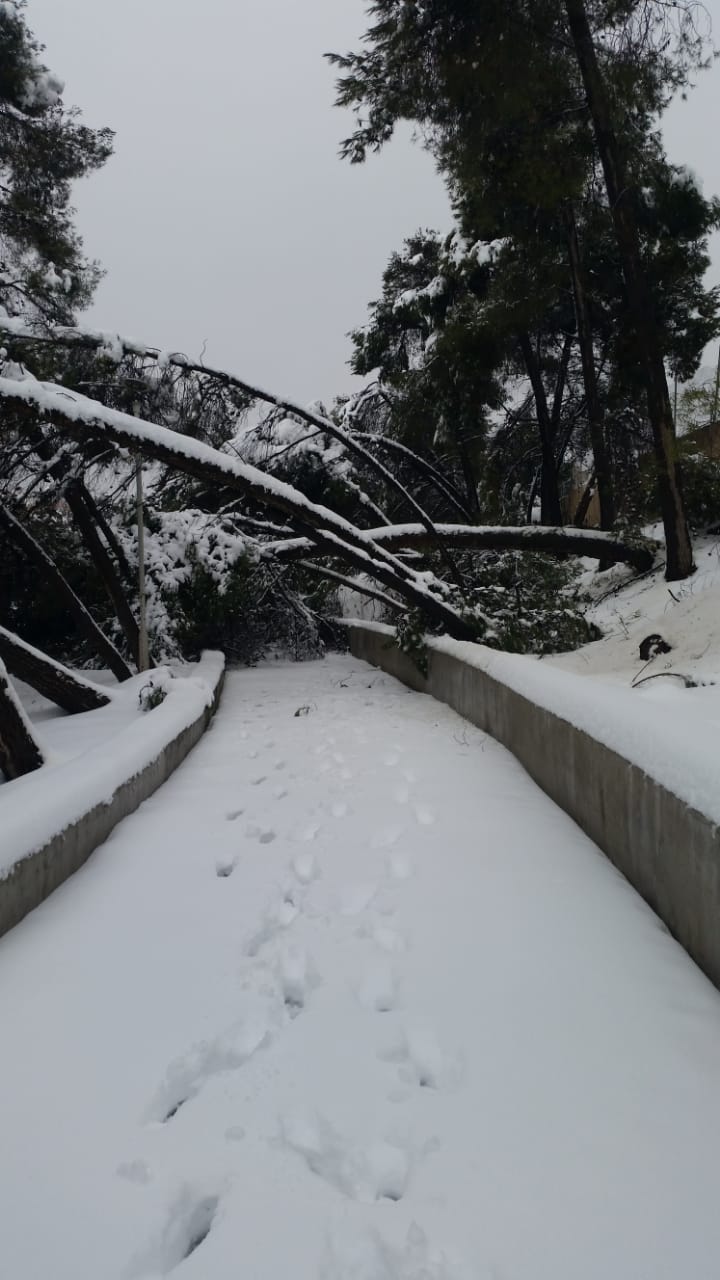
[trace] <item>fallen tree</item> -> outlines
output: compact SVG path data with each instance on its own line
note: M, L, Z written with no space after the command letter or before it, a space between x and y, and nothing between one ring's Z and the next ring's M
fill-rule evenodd
M47 579L49 584L63 601L79 630L86 638L101 661L105 662L119 681L123 681L131 677L132 672L118 651L99 626L59 569L52 558L18 519L5 507L0 504L0 527L17 548Z
M207 483L248 494L258 502L289 515L295 528L312 543L321 543L329 554L333 554L396 592L436 624L458 638L473 639L474 629L448 601L450 591L446 583L430 574L417 572L367 534L328 508L312 502L297 489L200 441L110 408L66 389L29 378L21 381L0 377L0 396L13 405L32 407L34 417L84 440L91 434L132 450Z
M98 709L110 703L110 698L97 686L79 676L41 651L28 644L15 634L0 626L0 659L12 675L28 684L40 694L72 714Z
M482 526L439 524L435 526L436 534L450 547L469 552L518 550L559 555L573 555L613 562L626 563L643 573L652 567L656 551L653 543L626 543L611 534L596 530L581 530L575 527L523 526ZM429 539L423 527L416 523L380 527L367 531L378 545L396 552L426 550L434 547L434 540ZM263 552L283 562L302 560L313 547L308 539L294 538L264 544Z

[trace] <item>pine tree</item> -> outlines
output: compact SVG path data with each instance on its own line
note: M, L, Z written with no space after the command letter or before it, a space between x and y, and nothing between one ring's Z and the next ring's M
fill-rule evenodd
M9 315L28 315L55 322L71 322L76 311L88 303L100 274L97 265L87 260L72 220L71 183L101 166L112 152L112 134L108 129L94 130L83 124L76 109L63 106L63 84L42 62L42 49L26 25L24 0L0 4L0 304Z

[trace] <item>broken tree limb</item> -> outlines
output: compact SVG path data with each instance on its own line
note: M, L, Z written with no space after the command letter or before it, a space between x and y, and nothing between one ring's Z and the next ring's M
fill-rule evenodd
M42 750L36 739L30 722L10 682L4 663L0 660L0 769L8 780L13 780L41 768L45 760Z
M98 709L110 704L110 697L97 686L79 676L41 651L28 644L15 634L0 626L0 658L13 676L24 681L44 697L72 714Z
M395 612L402 611L403 604L387 594L367 584L363 581L340 573L336 571L306 560L299 560L298 567L339 584L353 591L380 602Z
M66 605L79 630L83 633L98 657L109 666L119 681L131 678L132 672L110 640L105 635L51 558L24 526L8 509L0 504L0 527L20 551L44 575Z

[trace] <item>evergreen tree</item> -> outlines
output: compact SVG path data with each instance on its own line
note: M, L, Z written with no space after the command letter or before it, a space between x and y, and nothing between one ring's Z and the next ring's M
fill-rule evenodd
M71 183L101 166L112 152L112 132L107 129L94 130L83 124L76 109L63 106L63 83L42 63L42 49L26 25L24 0L6 0L0 6L0 304L9 315L28 315L56 322L71 322L76 311L87 305L99 277L98 265L87 260L72 220Z

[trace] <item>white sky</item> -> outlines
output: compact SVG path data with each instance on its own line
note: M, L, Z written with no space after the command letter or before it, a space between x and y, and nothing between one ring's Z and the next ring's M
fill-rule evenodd
M107 272L89 319L100 326L197 356L207 341L206 359L302 401L350 390L348 330L364 322L367 303L379 293L382 270L391 251L419 226L449 229L450 213L443 185L429 157L405 134L363 166L352 167L337 158L339 139L350 130L350 118L333 107L334 72L322 59L323 51L354 49L366 24L363 0L69 0L30 0L27 15L32 31L46 44L48 65L66 80L66 102L80 105L87 123L116 130L116 153L104 169L77 187L78 225L90 255L99 258ZM706 193L720 192L720 155L714 129L720 95L720 67L705 75L690 101L672 107L665 134L671 159L688 164L702 179ZM715 237L712 282L720 280L720 237ZM720 0L709 0L707 6L720 33Z

